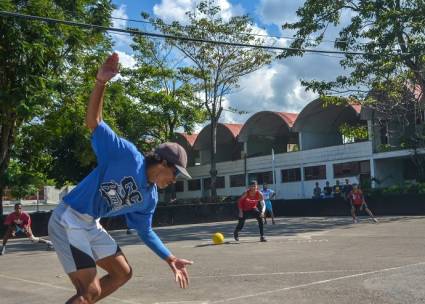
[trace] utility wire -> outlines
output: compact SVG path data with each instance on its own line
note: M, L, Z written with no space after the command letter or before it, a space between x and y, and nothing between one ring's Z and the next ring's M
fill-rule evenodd
M213 40L194 38L164 34L140 31L138 30L116 28L98 25L71 21L57 19L17 13L5 11L0 11L0 16L11 17L33 20L56 24L61 24L90 29L96 29L106 31L125 33L151 37L156 37L174 40L188 41L213 44L218 45L223 45L261 49L287 51L295 51L311 53L358 55L373 55L373 53L362 52L346 51L322 50L308 49L272 46L251 44L231 42ZM406 55L409 53L394 53L394 55Z
M295 40L298 39L293 37L287 36L282 36L265 34L251 33L240 32L242 33L240 34L246 34L246 35L262 37L271 38L282 39ZM111 19L125 21L130 22L143 23L148 24L155 25L158 23L154 22L145 20L126 18L116 17L111 17ZM332 43L339 42L337 43L347 42L347 40L341 40L337 38L336 37L336 41L328 39L323 39L322 42L327 42ZM311 38L306 38L305 40L311 41L315 41L317 39ZM165 26L169 27L173 26L169 24L165 24ZM367 43L363 42L359 44L362 44L367 45Z

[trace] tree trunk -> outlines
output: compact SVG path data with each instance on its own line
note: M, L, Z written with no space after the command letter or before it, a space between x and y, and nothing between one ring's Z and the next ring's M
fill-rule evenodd
M210 166L211 186L210 184L211 194L211 201L214 202L217 200L216 183L217 170L216 169L216 147L217 137L216 139L217 131L217 121L214 117L211 120L211 141Z
M0 216L3 215L3 202L2 198L6 185L6 172L9 164L11 147L13 145L14 137L15 125L16 119L12 118L7 120L1 125L0 142Z

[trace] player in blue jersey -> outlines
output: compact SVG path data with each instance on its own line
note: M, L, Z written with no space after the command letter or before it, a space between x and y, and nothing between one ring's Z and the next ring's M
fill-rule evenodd
M176 181L176 175L191 178L186 169L187 157L185 150L176 143L167 143L159 145L154 151L146 155L141 154L132 143L116 135L112 129L102 120L103 98L106 83L118 73L119 56L115 53L108 57L97 73L96 83L89 100L86 117L86 124L92 131L91 144L97 159L97 167L68 194L54 211L49 222L49 235L54 245L61 264L76 288L76 294L65 303L94 303L107 296L116 290L130 279L132 271L128 261L115 241L98 222L101 217L124 215L129 228L135 229L144 243L169 265L174 274L176 282L184 289L188 286L189 280L186 266L194 262L175 257L163 243L151 228L152 218L158 199L158 188L165 188ZM97 274L97 265L108 273L100 279Z
M264 224L267 224L267 215L270 215L272 222L273 226L275 223L274 215L271 200L275 195L275 192L271 189L269 189L267 183L264 183L263 186L264 187L260 190L263 195L265 203L265 209L264 220Z

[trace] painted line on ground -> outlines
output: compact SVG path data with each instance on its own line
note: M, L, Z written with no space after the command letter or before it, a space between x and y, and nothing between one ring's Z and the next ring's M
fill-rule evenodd
M59 286L49 283L42 282L25 279L13 276L7 275L0 273L0 277L3 278L10 280L10 279L22 282L36 285L46 287L69 291L71 292L75 292L75 289ZM141 304L141 302L137 302L126 300L111 296L108 297L108 298L116 300L117 302L129 304Z
M285 291L301 288L324 284L341 280L354 278L374 274L387 272L401 269L416 266L425 265L425 262L420 262L418 263L412 264L395 267L388 268L372 271L365 272L356 274L339 277L334 278L325 280L321 280L303 284L282 288L266 291L260 292L258 293L235 297L214 301L213 301L207 303L221 303L255 297L262 296L269 294Z

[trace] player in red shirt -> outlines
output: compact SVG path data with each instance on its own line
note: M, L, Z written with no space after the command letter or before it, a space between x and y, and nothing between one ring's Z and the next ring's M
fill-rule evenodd
M17 233L21 233L26 235L32 242L45 243L48 249L53 249L52 244L50 241L40 238L34 236L31 229L31 219L28 213L22 211L22 203L17 203L14 207L15 211L9 214L5 219L4 224L7 228L4 235L2 249L1 247L0 255L4 255L6 252L6 244L9 238L15 237Z
M348 198L350 202L351 206L351 214L353 218L353 223L358 223L358 220L356 214L357 210L359 213L361 210L365 210L373 220L377 223L378 223L378 221L374 216L368 207L368 206L365 201L363 193L357 184L353 184L353 190L348 194Z
M263 221L265 209L265 205L262 193L258 190L258 186L256 181L252 181L249 188L242 196L238 201L238 205L239 213L238 218L238 223L234 231L234 239L239 242L239 233L242 229L244 225L245 221L248 216L251 216L256 218L258 222L260 233L260 241L265 242L267 241L263 233ZM261 211L258 208L258 203L260 203Z

